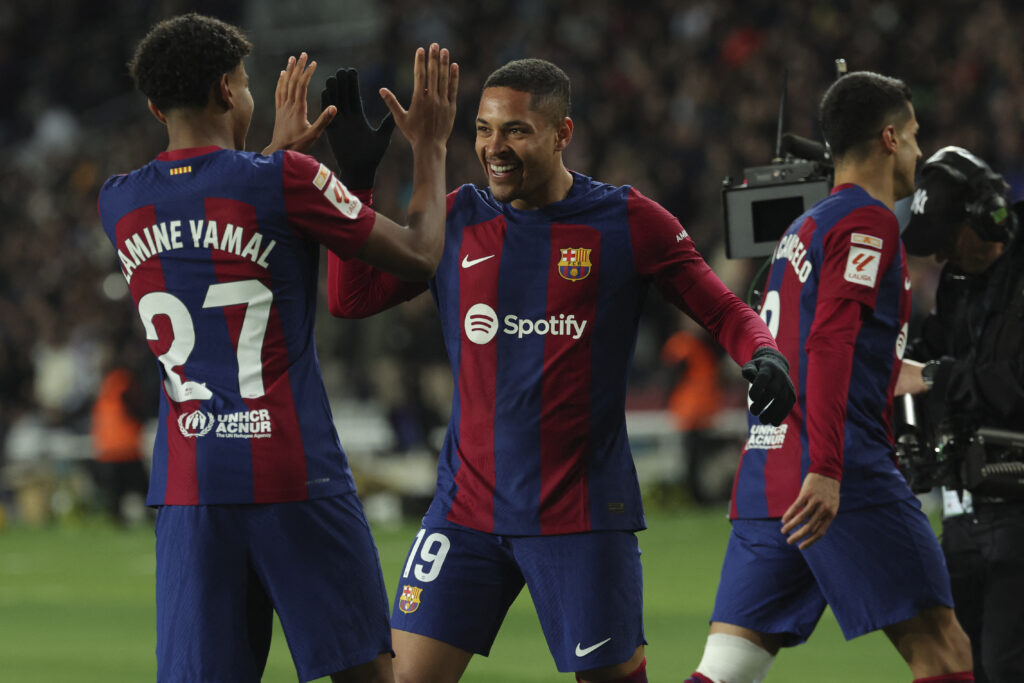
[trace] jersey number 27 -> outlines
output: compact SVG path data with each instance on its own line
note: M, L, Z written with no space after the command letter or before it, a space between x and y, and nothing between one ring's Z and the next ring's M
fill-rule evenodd
M262 372L262 349L273 298L272 291L259 280L238 281L212 284L207 291L202 308L222 307L245 304L246 308L236 351L240 395L244 398L258 398L265 394ZM149 341L160 339L153 320L160 315L166 315L170 322L172 339L169 347L158 359L165 369L164 387L169 398L176 402L211 399L213 395L204 382L183 379L175 370L186 363L194 348L196 340L194 325L188 307L177 297L163 290L146 294L139 300L138 309Z

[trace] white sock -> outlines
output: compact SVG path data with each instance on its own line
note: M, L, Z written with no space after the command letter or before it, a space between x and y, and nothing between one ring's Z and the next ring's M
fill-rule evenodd
M767 674L775 657L751 641L739 636L723 633L712 633L708 635L702 659L696 670L716 683L760 683Z

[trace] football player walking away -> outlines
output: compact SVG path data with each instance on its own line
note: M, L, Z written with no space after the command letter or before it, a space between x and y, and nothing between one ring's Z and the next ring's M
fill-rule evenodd
M819 120L835 162L834 190L791 224L774 253L760 310L784 353L794 364L798 403L783 423L769 434L754 423L736 475L731 510L732 526L704 655L690 683L749 683L763 680L780 648L806 642L828 603L847 639L882 628L909 666L917 683L960 683L972 680L970 643L953 613L950 581L939 545L919 502L895 465L892 420L893 395L900 376L911 308L910 279L893 204L914 191L915 164L921 155L916 139L918 129L909 89L902 81L868 72L855 72L838 79L822 97Z

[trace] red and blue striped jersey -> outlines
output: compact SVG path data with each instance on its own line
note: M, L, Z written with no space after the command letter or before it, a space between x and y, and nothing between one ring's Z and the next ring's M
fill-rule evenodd
M270 156L211 147L166 152L135 172L110 178L99 193L98 208L104 229L113 245L161 372L162 387L148 503L155 506L296 501L354 491L354 483L334 426L313 341L320 243L344 259L358 251L372 229L375 213L350 194L325 166L302 154L282 151Z
M705 326L739 364L747 361L758 347L775 344L762 321L713 274L676 218L631 187L614 187L574 173L574 184L566 199L535 210L519 210L495 200L489 190L466 184L449 196L445 248L440 266L429 286L438 309L455 385L449 429L440 455L436 493L425 522L453 523L487 532L510 535L548 535L603 529L641 529L645 525L639 487L626 433L625 406L627 383L644 296L652 282L670 300ZM333 314L351 316L369 315L424 290L357 263L330 259L329 291Z
M791 366L790 371L798 396L796 405L780 427L763 425L755 418L749 419L749 432L734 484L731 511L732 518L779 518L798 496L804 476L811 471L840 480L840 509L852 509L913 495L895 464L892 425L893 394L907 339L912 300L906 260L895 214L857 185L842 185L795 220L776 246L763 297L761 314Z

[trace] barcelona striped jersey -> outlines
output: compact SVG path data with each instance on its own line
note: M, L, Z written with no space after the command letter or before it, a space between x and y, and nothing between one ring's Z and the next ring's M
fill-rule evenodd
M792 223L774 251L760 311L790 365L791 378L797 390L798 401L781 426L762 425L756 418L749 419L749 434L734 483L731 511L732 518L780 518L796 498L808 471L840 479L840 510L852 509L908 497L912 493L895 465L892 426L893 393L906 346L912 297L905 255L895 214L857 185L843 184Z
M641 529L645 524L639 488L625 428L626 389L642 305L652 283L672 302L701 322L739 363L746 362L758 347L775 344L762 321L713 274L678 221L660 206L629 186L615 187L576 173L567 198L535 210L520 210L494 199L489 190L466 184L449 195L444 255L429 287L438 309L455 386L449 426L440 456L435 497L424 521L429 525L450 523L501 535L541 535L571 533L599 529ZM405 283L363 264L330 258L329 293L332 313L352 317L368 315L422 292L424 286Z
M320 243L343 259L355 254L373 227L374 212L352 196L327 168L304 154L282 151L270 156L211 147L166 152L135 172L110 178L100 192L98 207L104 230L112 243L161 373L162 387L148 503L155 506L296 501L354 491L354 484L331 415L314 344L314 324Z

